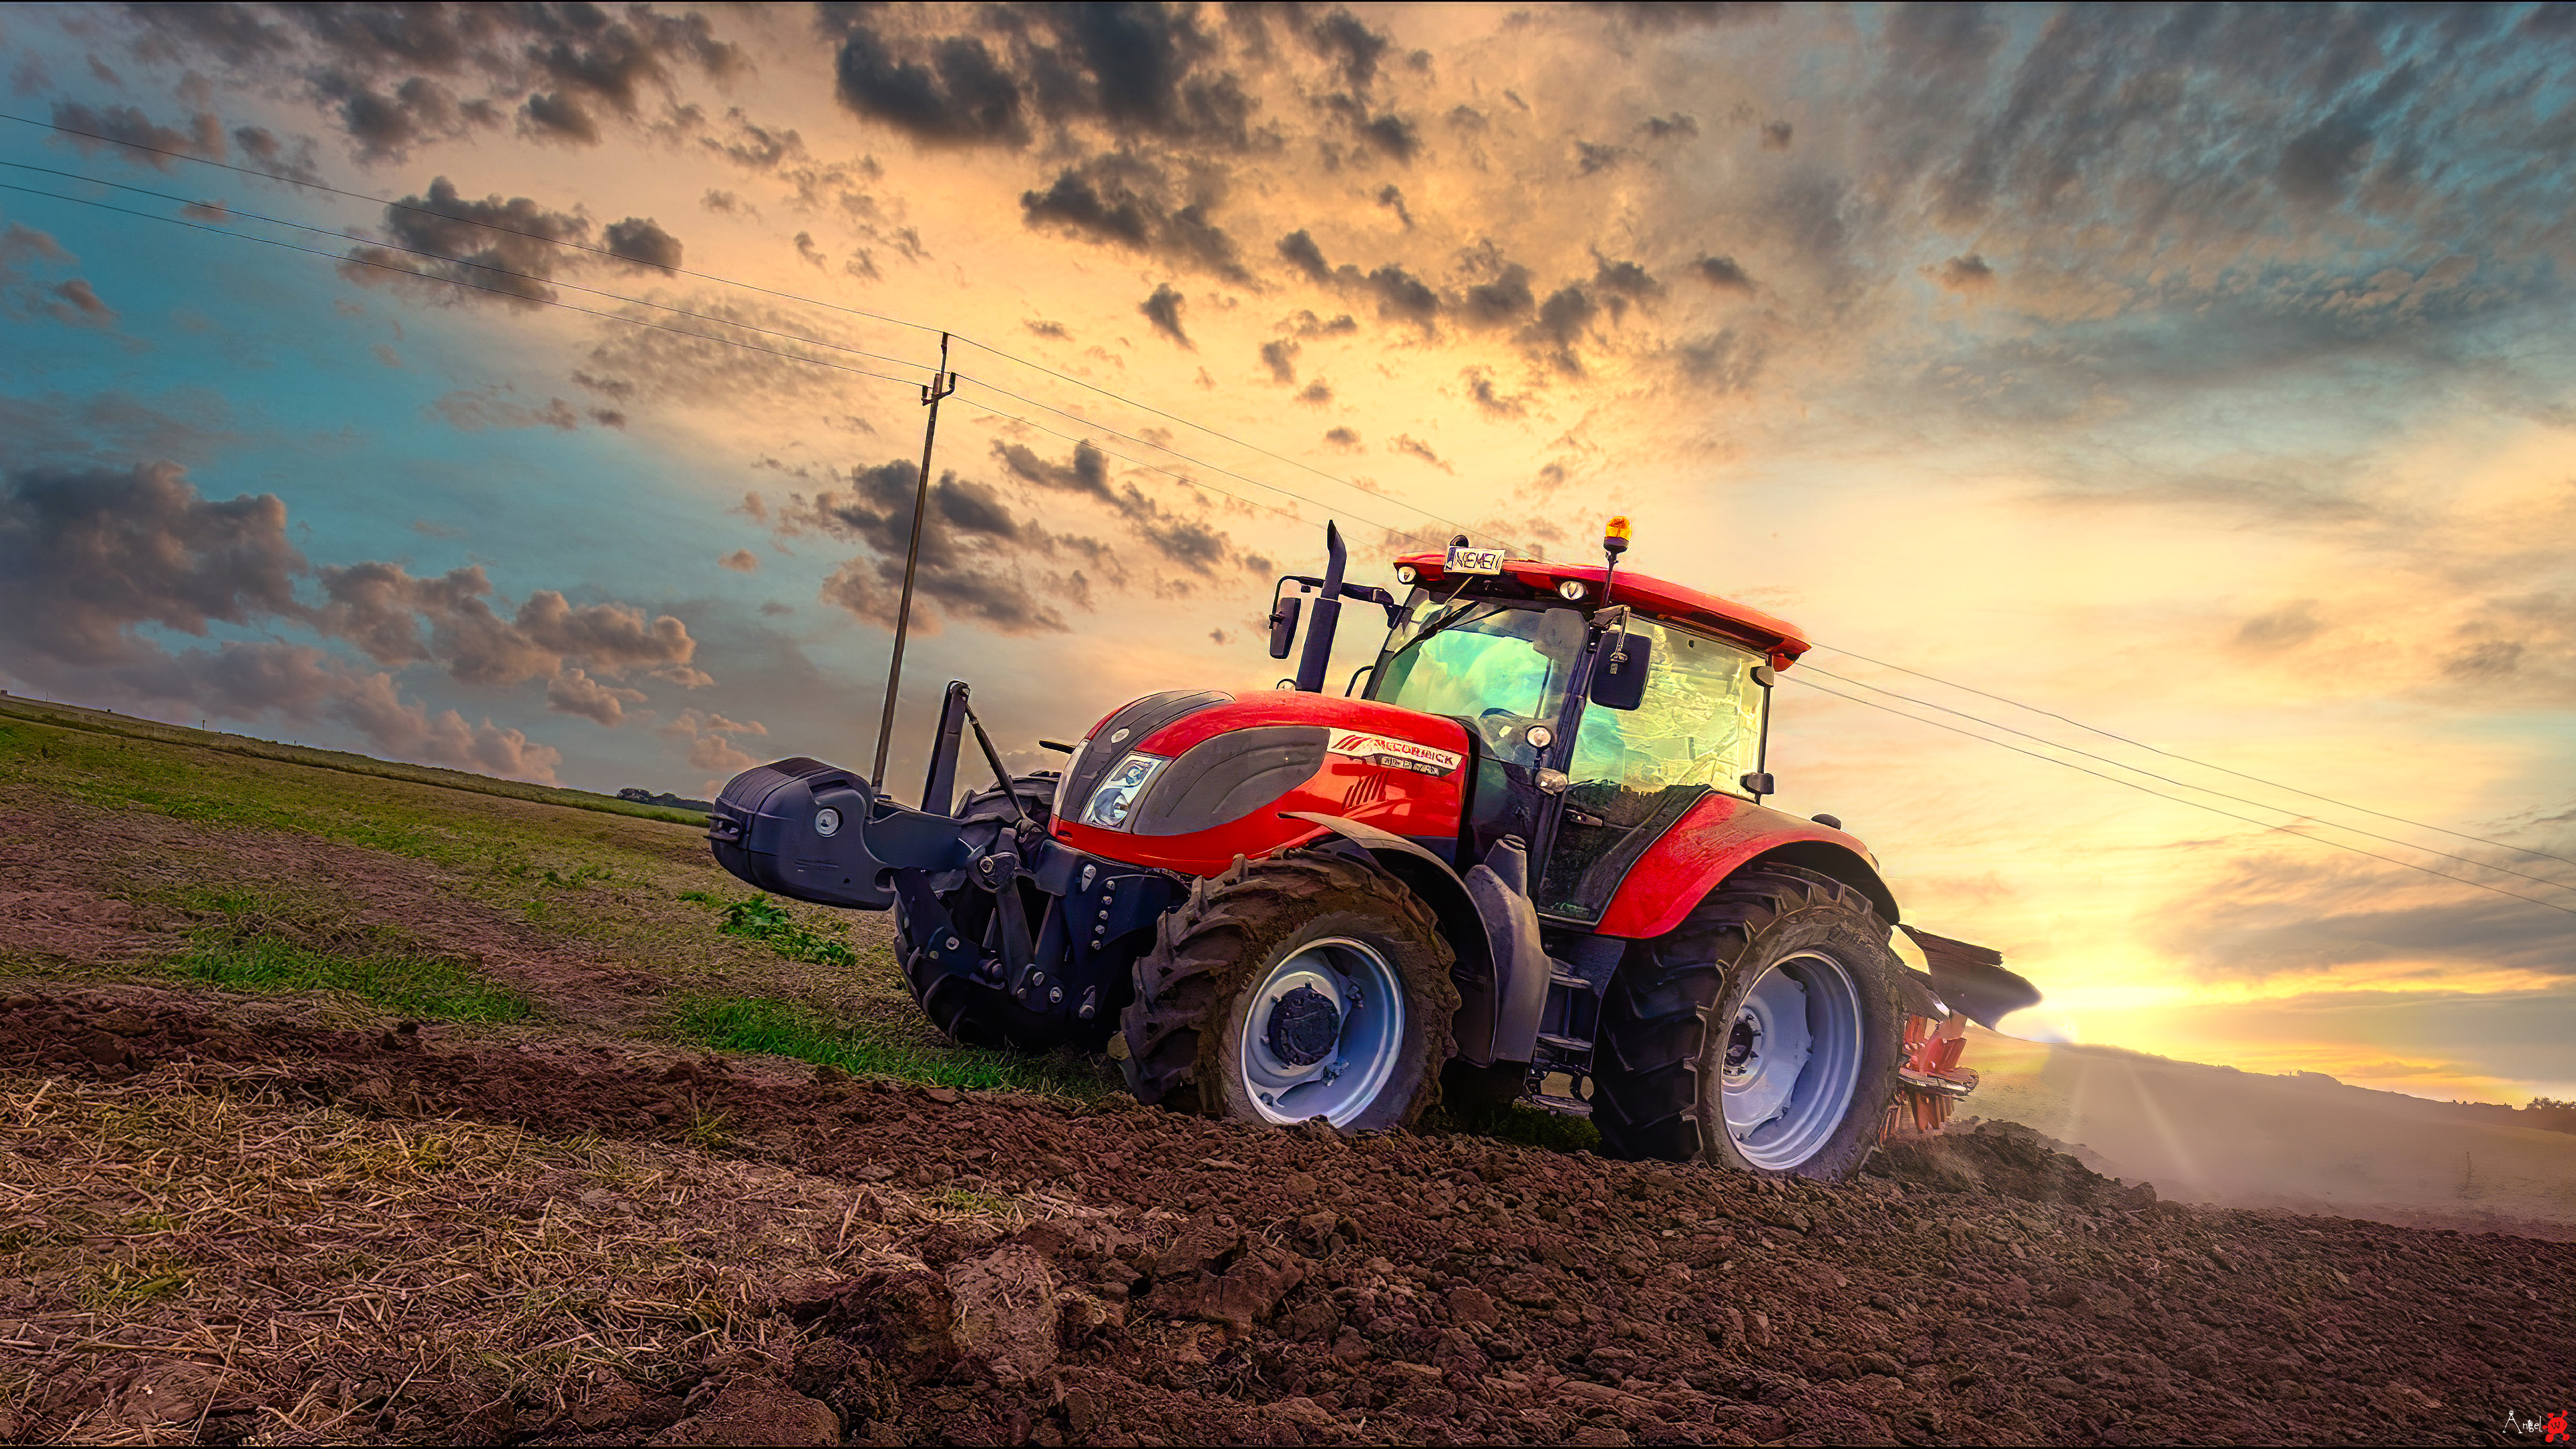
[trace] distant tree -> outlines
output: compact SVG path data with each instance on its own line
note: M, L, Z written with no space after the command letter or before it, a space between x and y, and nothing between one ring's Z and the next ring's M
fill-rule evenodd
M2527 1119L2519 1124L2568 1133L2576 1133L2576 1102L2536 1096L2517 1116Z

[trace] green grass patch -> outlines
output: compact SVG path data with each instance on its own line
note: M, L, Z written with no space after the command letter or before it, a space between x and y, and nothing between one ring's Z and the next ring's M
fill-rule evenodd
M1097 1065L1068 1055L1026 1056L986 1050L889 1041L800 1005L768 998L696 997L679 1000L672 1028L683 1039L714 1049L771 1054L833 1067L853 1075L906 1080L957 1088L1030 1090L1093 1100L1105 1095L1111 1084Z
M327 752L221 750L198 739L179 740L100 729L80 716L29 720L0 713L0 786L46 787L110 812L139 809L202 825L292 832L423 860L485 878L487 891L521 895L530 884L553 891L652 878L667 861L704 859L704 847L673 826L700 819L677 812L614 809L530 810L527 805L569 803L580 793L488 780L458 772L394 767L363 771L299 757Z
M93 1312L110 1312L146 1305L186 1293L192 1277L186 1271L155 1265L142 1265L108 1262L76 1294L83 1307Z
M385 780L428 785L597 812L702 827L708 818L703 812L637 802L591 792L485 776L464 771L381 760L358 754L263 740L222 732L190 729L76 705L42 703L20 697L0 698L0 713L67 727L88 733L223 752L227 754ZM0 737L0 756L7 753L8 743Z
M1454 1131L1560 1152L1590 1151L1598 1153L1603 1145L1599 1131L1588 1120L1521 1105L1451 1107L1445 1103L1428 1115L1421 1129L1427 1132Z
M851 947L798 922L785 907L761 894L728 903L711 893L695 890L680 893L680 898L719 909L723 916L719 931L765 942L781 957L811 964L844 967L856 967L858 957Z
M398 931L332 920L299 903L234 888L179 892L177 901L195 910L218 912L224 920L192 933L191 947L160 962L163 969L182 978L225 989L256 991L326 990L345 993L399 1015L449 1021L516 1021L532 1014L529 1002L459 958L428 951Z

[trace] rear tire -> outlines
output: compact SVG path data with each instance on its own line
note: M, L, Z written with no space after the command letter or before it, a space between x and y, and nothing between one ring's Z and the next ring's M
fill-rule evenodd
M1430 908L1400 882L1374 867L1333 854L1302 852L1234 865L1216 877L1195 881L1187 901L1161 918L1155 946L1136 964L1136 997L1123 1014L1128 1088L1139 1101L1178 1111L1280 1125L1319 1115L1346 1132L1409 1126L1438 1099L1459 997L1450 973L1455 960ZM1288 998L1298 993L1317 1022L1311 1041L1297 1032Z
M945 971L930 952L914 940L912 924L899 911L895 946L909 990L931 1023L949 1039L963 1045L1030 1053L1047 1051L1070 1041L1091 1050L1106 1042L1106 1024L1079 1023L1064 1015L1029 1011L999 985L972 980ZM998 896L971 884L964 884L939 896L959 935L996 949L1000 938ZM991 786L967 796L956 814L971 842L982 845L1013 830L1016 817L1001 787ZM1022 808L1042 827L1048 822L1055 776L1022 777L1015 782ZM1017 885L1033 934L1050 899L1025 880Z
M1886 943L1889 926L1856 891L1827 877L1791 867L1766 866L1722 882L1672 933L1629 945L1604 1001L1595 1054L1593 1114L1608 1155L1633 1159L1702 1160L1750 1174L1840 1181L1858 1170L1875 1146L1898 1081L1904 1014L1896 984L1902 967Z

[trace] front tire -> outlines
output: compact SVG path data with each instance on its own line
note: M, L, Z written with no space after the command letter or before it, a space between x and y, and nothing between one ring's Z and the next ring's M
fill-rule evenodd
M1459 997L1450 973L1455 960L1430 909L1400 882L1373 867L1336 855L1304 852L1234 865L1216 877L1195 882L1187 902L1162 917L1155 946L1136 964L1136 997L1123 1014L1128 1088L1139 1101L1185 1112L1286 1126L1318 1116L1345 1132L1408 1126L1437 1101Z
M1609 1155L1636 1159L1701 1160L1752 1174L1840 1181L1858 1170L1876 1145L1898 1081L1904 1013L1896 987L1901 966L1886 943L1889 927L1857 892L1828 877L1790 867L1764 867L1727 880L1668 935L1629 946L1605 999L1595 1056L1593 1116Z

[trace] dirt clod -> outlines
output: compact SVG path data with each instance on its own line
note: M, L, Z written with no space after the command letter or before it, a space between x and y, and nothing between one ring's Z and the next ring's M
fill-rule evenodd
M841 1442L839 1415L828 1405L798 1393L767 1375L743 1374L728 1378L699 1408L646 1443L676 1446L809 1446L836 1445Z

